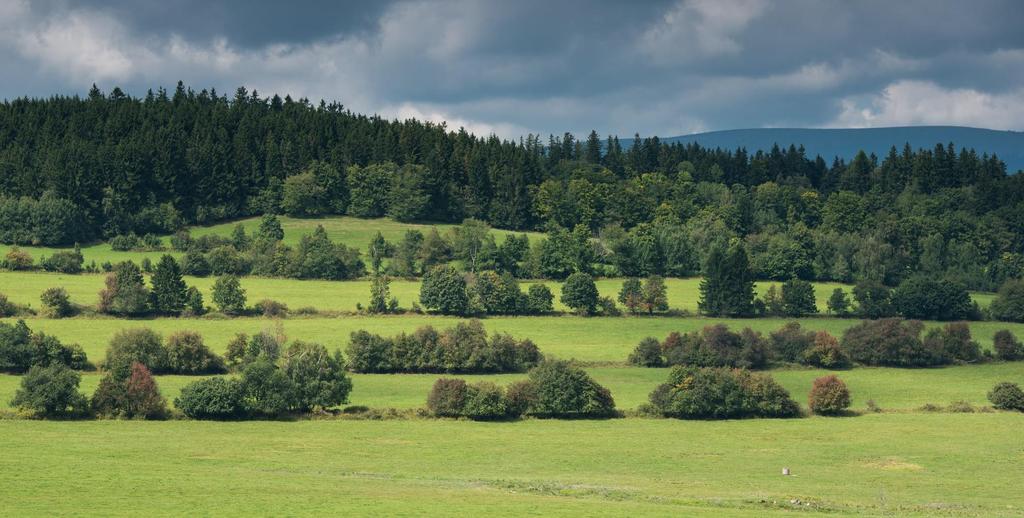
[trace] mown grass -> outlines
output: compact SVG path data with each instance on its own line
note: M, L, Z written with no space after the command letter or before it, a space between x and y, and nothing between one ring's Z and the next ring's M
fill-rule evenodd
M251 305L266 298L286 303L292 310L310 306L323 311L354 312L359 304L366 305L369 299L371 280L331 281L252 277L244 277L241 282ZM0 292L16 303L38 308L40 294L50 287L64 287L74 303L88 307L96 306L99 291L104 287L104 274L90 274L70 275L57 273L0 271ZM700 278L666 278L668 300L671 309L695 314L698 309ZM390 285L391 295L398 299L402 307L408 308L419 299L420 280L393 279ZM826 313L828 299L834 289L839 288L850 293L853 286L838 283L820 282L813 283L819 311ZM624 278L603 278L596 281L600 294L616 300ZM186 283L201 290L208 304L212 304L212 288L215 277L185 277ZM545 283L554 295L555 311L569 311L560 301L561 283L552 281L521 281L521 289L526 290L533 283ZM973 297L984 307L991 302L992 294L974 293ZM765 281L756 284L756 291L761 294L777 282Z
M554 516L693 515L740 516L792 515L795 508L807 512L865 516L1022 515L1024 507L1020 414L880 414L857 417L709 422L642 419L583 421L530 420L513 423L480 423L444 420L257 422L227 423L184 421L156 422L95 421L87 422L1 421L0 497L7 515L337 515ZM782 467L791 468L793 476L781 476Z

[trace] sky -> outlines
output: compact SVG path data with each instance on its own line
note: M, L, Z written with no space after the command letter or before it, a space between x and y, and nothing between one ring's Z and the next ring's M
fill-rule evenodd
M1018 0L860 0L680 0L620 1L496 0L263 2L259 1L0 0L0 99L86 93L94 82L105 92L117 85L134 97L161 86L171 90L179 80L197 90L212 87L231 96L239 85L261 93L340 102L353 111L390 117L426 119L510 139L527 134L586 133L671 136L704 131L764 127L865 127L948 124L1024 131L1024 4Z

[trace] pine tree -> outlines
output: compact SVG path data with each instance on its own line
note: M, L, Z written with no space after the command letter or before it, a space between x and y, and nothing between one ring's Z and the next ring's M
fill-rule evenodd
M700 285L701 296L699 306L700 312L712 316L748 316L753 313L754 281L745 249L738 244L723 252L718 246L709 254L703 279Z
M187 299L187 287L182 277L181 270L176 260L170 254L165 254L160 259L151 280L153 288L151 294L153 308L159 312L169 314L176 314L184 310Z

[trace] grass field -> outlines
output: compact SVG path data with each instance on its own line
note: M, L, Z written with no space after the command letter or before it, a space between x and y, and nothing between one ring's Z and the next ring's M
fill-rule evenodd
M645 419L594 421L529 420L516 423L479 423L455 421L337 421L212 423L187 421L155 422L70 422L0 421L4 455L0 455L0 500L10 515L289 515L322 514L326 515L567 516L723 516L793 515L795 511L864 516L1021 516L1024 510L1022 451L1019 431L1024 419L1020 414L879 414L853 418L706 422ZM782 467L790 467L794 476L780 476Z
M300 280L278 278L244 277L241 282L251 305L262 299L272 299L285 303L289 308L314 307L319 310L348 312L355 311L358 304L367 304L369 297L371 280L338 281ZM104 286L104 274L88 274L70 275L57 273L0 271L0 292L16 303L38 308L40 294L46 289L53 287L65 287L72 301L83 306L94 306L98 299L98 293ZM698 308L700 278L666 278L667 292L670 308L695 313ZM406 308L419 299L420 282L416 280L393 279L390 285L391 294ZM839 283L817 282L814 286L819 310L825 312L828 298L835 288L841 288L850 293L852 286ZM622 278L604 278L596 281L600 295L616 299L623 282ZM212 304L212 288L215 277L185 277L186 283L195 286L202 291L208 304ZM569 310L560 302L561 283L550 281L521 281L521 289L526 290L530 284L541 282L547 285L555 296L554 304L557 312ZM973 292L972 297L984 306L991 302L993 294ZM756 284L757 293L762 293L776 282L761 282Z
M427 224L401 223L387 218L373 219L364 219L349 217L333 217L313 219L300 219L281 216L279 220L285 233L284 242L291 245L297 244L303 235L312 233L317 225L322 225L331 240L357 249L364 253L371 240L379 231L389 242L398 243L408 229L417 229L426 234L434 227L443 234L457 225L431 223ZM155 263L164 252L177 256L182 254L170 250L169 236L163 236L163 242L168 251L156 252L114 251L107 243L95 243L81 248L86 265L93 261L98 265L108 261L114 263L130 259L139 262L146 256ZM212 235L229 236L237 224L241 223L250 236L258 229L260 218L248 218L227 223L204 227L193 227L189 229L193 236ZM21 249L31 254L37 262L42 256L49 256L55 251L69 248L22 246ZM495 240L500 244L507 235L521 233L494 229ZM526 232L532 242L543 237L542 233ZM12 247L0 244L0 256L5 255Z
M499 423L422 419L373 421L304 419L296 422L102 421L65 422L0 419L0 507L5 515L304 515L308 514L496 516L647 516L760 516L802 513L867 516L1024 516L1024 447L1020 437L1024 413L931 413L920 407L963 401L986 408L988 390L1001 380L1024 384L1024 361L923 369L859 368L837 372L852 391L852 408L865 413L854 417L706 422L640 418L587 421L527 420ZM484 318L485 328L533 340L546 355L580 360L595 379L610 389L620 410L632 410L647 402L649 393L667 378L668 370L625 367L625 358L641 339L718 323L769 333L790 319L714 319L682 316L591 318L564 316ZM365 316L295 316L281 321L261 318L127 319L84 316L63 320L29 317L30 327L83 347L92 361L101 361L111 336L122 328L149 327L164 335L180 330L198 330L212 349L222 354L233 334L279 327L289 338L321 342L332 348L345 348L350 332L360 329L390 335L428 324L446 328L462 319L429 315ZM369 281L305 281L248 277L241 281L251 304L265 298L324 311L350 312L369 298ZM437 375L354 375L349 405L403 409L421 408ZM0 291L17 303L38 307L41 291L62 285L79 305L94 306L104 276L0 272ZM322 223L332 239L363 250L377 230L394 242L408 229L430 227L350 218L300 220L281 218L289 244ZM813 379L829 372L817 369L783 368L770 373L803 407ZM695 312L700 279L667 279L671 308ZM83 248L87 262L156 259L163 253L116 252L101 244ZM988 350L997 329L1008 329L1024 339L1024 324L972 322L972 335ZM801 318L803 327L841 335L856 319ZM171 402L195 376L157 376L162 394ZM395 279L390 288L405 308L418 298L419 282ZM8 409L21 377L0 374L0 409ZM615 298L623 279L600 279L600 294ZM506 384L526 374L457 376ZM235 223L193 229L193 234L229 234ZM815 283L820 309L832 290L845 284ZM83 373L81 391L92 394L102 374ZM210 299L211 278L186 278ZM975 292L974 299L987 306L993 294ZM561 311L559 284L549 283ZM37 258L53 249L26 248ZM864 412L869 399L884 411ZM241 221L251 233L258 220ZM794 476L780 476L782 467L792 468Z

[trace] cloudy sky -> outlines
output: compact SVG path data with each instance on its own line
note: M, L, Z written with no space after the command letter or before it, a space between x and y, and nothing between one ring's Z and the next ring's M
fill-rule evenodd
M195 88L214 87L230 95L240 84L265 94L335 100L358 112L448 121L449 126L512 137L527 133L589 132L670 136L700 131L754 127L848 127L943 124L1024 130L1024 5L1019 0L925 1L749 0L560 1L556 0L305 2L125 0L0 0L0 98L85 93L93 82L106 91L117 84L136 97L161 85L171 89L179 79Z

